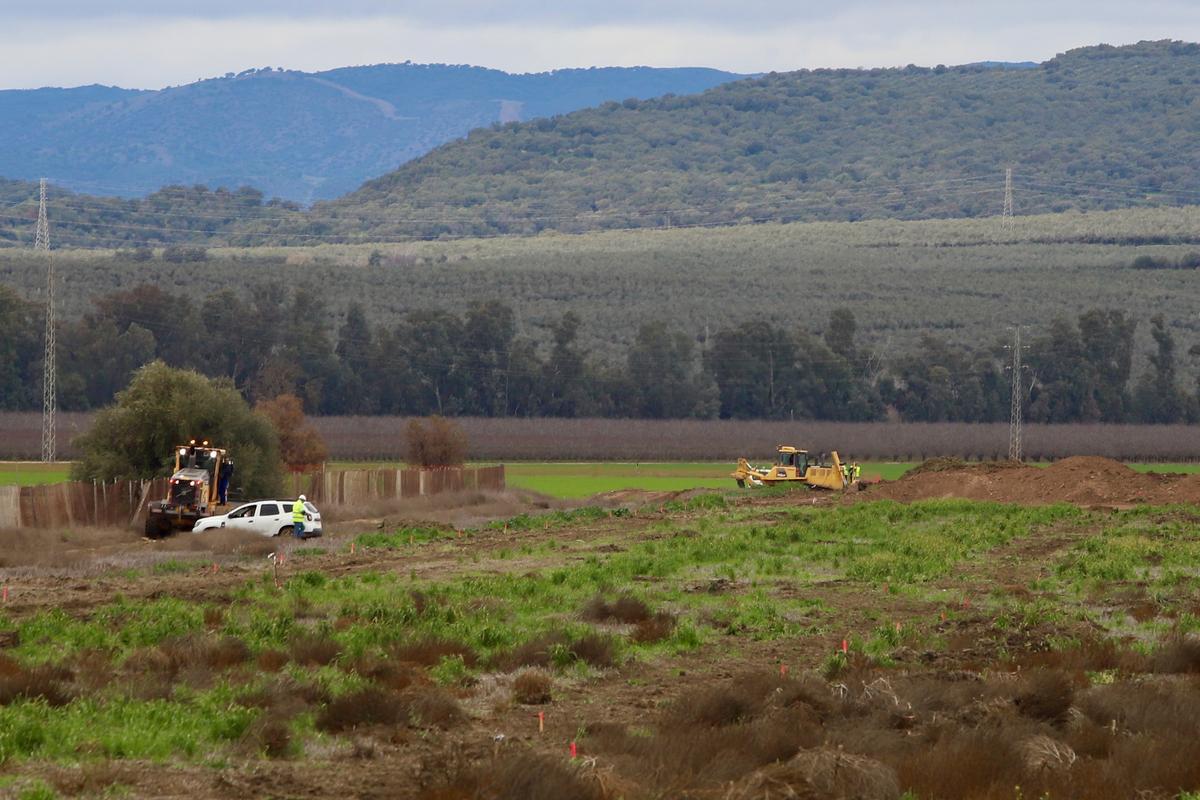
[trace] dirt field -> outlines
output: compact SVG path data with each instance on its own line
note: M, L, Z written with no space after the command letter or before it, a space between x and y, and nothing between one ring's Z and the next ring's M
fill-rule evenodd
M1200 745L1193 736L1200 713L1200 547L1194 507L1196 479L1139 475L1103 459L1070 459L1047 469L930 462L901 480L843 498L800 491L730 495L621 492L570 508L522 495L464 497L427 508L379 509L370 518L334 520L324 541L174 539L151 543L110 531L94 542L27 542L9 551L12 560L0 573L8 591L0 622L0 773L0 791L16 796L554 798L1011 798L1190 798L1200 787Z
M1006 463L965 464L952 459L933 460L909 472L900 480L871 487L867 496L871 499L889 499L903 502L950 497L1009 503L1032 504L1069 503L1086 507L1105 506L1123 508L1139 505L1200 504L1200 474L1162 474L1137 472L1118 462L1099 457L1071 457L1054 463L1046 468Z

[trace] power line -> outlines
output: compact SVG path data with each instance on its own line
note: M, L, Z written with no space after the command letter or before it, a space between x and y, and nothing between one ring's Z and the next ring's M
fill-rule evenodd
M43 177L39 185L39 209L35 239L35 252L42 253L46 259L47 273L46 323L43 386L43 412L41 450L41 458L44 463L56 461L56 437L55 420L57 403L56 394L56 330L54 300L54 262L50 255L49 229L46 205L46 181Z

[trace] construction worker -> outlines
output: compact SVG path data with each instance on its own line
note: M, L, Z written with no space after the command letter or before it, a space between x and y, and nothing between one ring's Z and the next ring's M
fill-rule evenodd
M228 503L228 490L234 470L233 459L227 459L220 465L218 485L219 501L223 506Z
M861 467L858 462L854 462L851 467L851 476L852 482L859 482L861 475Z
M304 539L305 521L307 513L305 506L306 496L301 494L294 503L292 509L293 535L298 539Z

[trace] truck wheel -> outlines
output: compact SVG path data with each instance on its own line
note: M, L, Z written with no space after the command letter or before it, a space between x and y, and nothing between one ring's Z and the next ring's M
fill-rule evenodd
M284 526L277 532L276 537L282 536L289 535L293 534L294 530L294 526Z

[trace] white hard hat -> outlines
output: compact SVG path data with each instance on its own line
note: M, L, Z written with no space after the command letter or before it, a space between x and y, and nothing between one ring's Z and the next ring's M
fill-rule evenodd
M305 495L301 494L298 499L301 501L306 501L306 499L307 499Z

